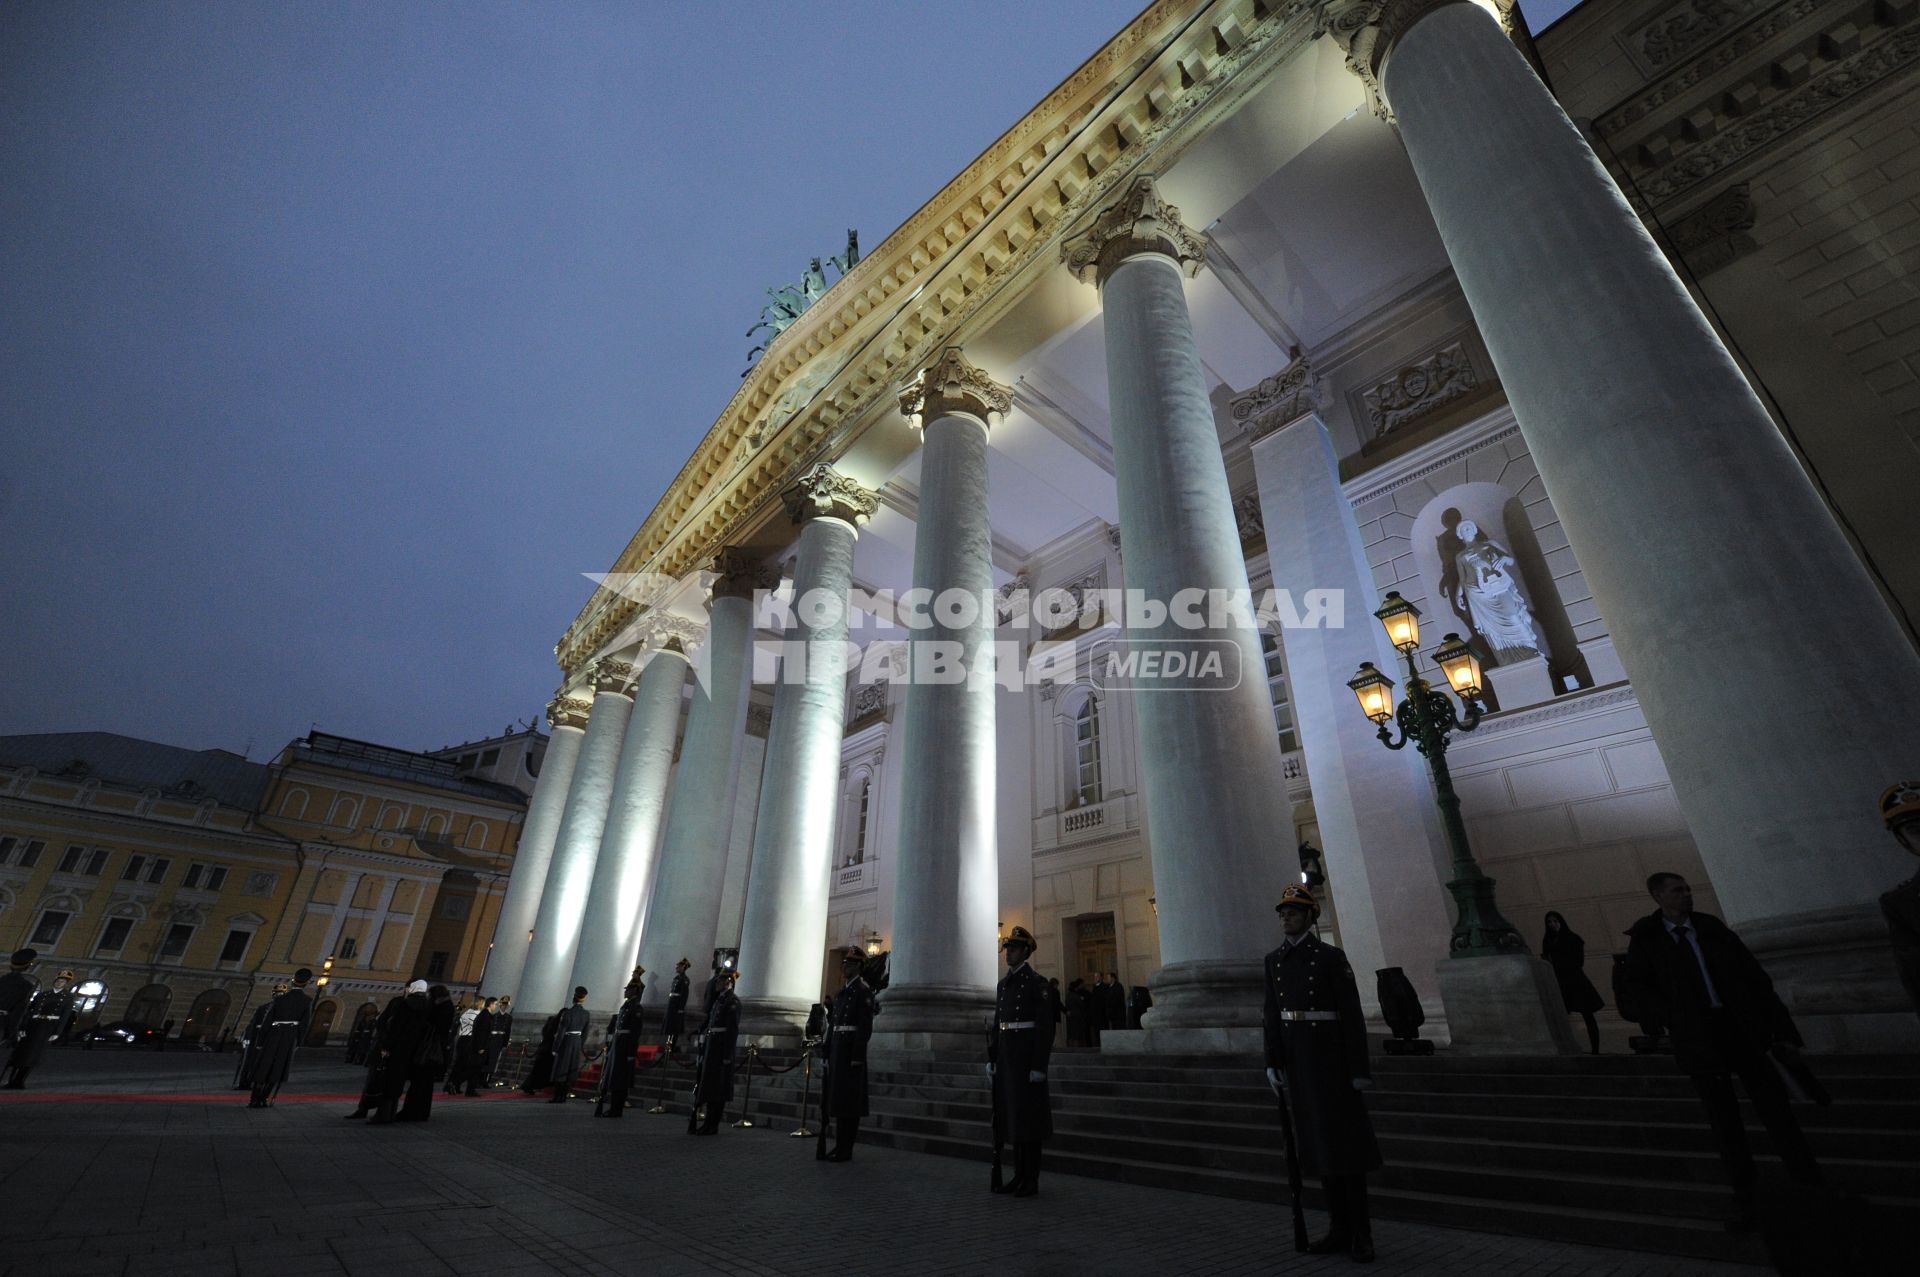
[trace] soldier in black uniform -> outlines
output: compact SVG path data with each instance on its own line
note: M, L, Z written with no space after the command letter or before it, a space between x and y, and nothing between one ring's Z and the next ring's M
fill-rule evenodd
M5 1089L24 1089L27 1076L43 1060L47 1046L65 1035L70 1029L75 1012L74 997L70 990L75 976L71 970L62 970L54 979L50 988L34 994L24 1011L8 1063L10 1074Z
M491 1041L481 1081L483 1086L491 1086L498 1062L510 1039L512 1028L512 999L510 995L501 995L494 1011L491 1026Z
M608 1102L603 1116L621 1118L634 1079L636 1063L635 1057L643 1026L644 967L636 967L632 978L624 990L625 999L609 1023L607 1056L603 1066L607 1071L606 1093Z
M248 1107L253 1110L267 1108L271 1097L288 1076L296 1048L303 1039L312 1009L312 1001L305 988L312 978L311 969L302 967L294 973L291 989L275 997L269 1005Z
M704 1120L694 1133L702 1135L716 1134L732 1093L733 1072L741 1006L734 990L738 969L726 968L716 975L716 989L709 1006L705 1035L700 1049L694 1103L696 1109L704 1106Z
M875 994L861 975L867 956L859 947L847 947L842 956L843 988L829 1000L826 1071L822 1081L824 1114L834 1122L835 1145L825 1160L833 1162L850 1162L859 1131L860 1119L868 1114L867 1051L877 1009Z
M37 952L29 947L15 950L10 956L8 973L0 976L0 1043L12 1043L23 1023L27 1008L38 989L38 982L28 971L37 960Z
M1383 1163L1361 1092L1372 1088L1365 1027L1355 978L1345 953L1312 935L1311 926L1320 911L1313 894L1303 886L1288 885L1277 907L1285 934L1282 945L1265 957L1265 1053L1269 1085L1290 1105L1302 1174L1321 1178L1331 1222L1329 1234L1308 1246L1311 1254L1347 1252L1359 1263L1374 1260L1365 1174Z
M256 1009L242 1038L242 1047L232 1089L251 1091L264 1039L265 1028L274 998L290 990L289 982L283 980L273 984L269 998Z
M675 964L675 974L671 982L663 1028L665 1039L671 1044L684 1034L686 1008L690 993L690 980L687 973L691 965L690 960L684 957Z
M1050 985L1027 964L1037 945L1029 931L1016 925L1002 943L1009 972L997 985L995 1016L989 1038L988 1069L993 1079L995 1102L1014 1153L1014 1177L1002 1190L1017 1198L1037 1195L1041 1142L1053 1133L1046 1071L1055 1034L1055 1020Z

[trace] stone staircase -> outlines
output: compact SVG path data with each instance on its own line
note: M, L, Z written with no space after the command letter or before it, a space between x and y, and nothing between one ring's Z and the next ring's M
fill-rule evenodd
M1761 1260L1758 1240L1724 1230L1732 1204L1698 1099L1668 1059L1622 1056L1526 1059L1454 1058L1376 1057L1376 1087L1368 1099L1387 1165L1371 1179L1377 1216L1703 1258ZM1093 1052L1062 1052L1050 1065L1056 1132L1046 1154L1047 1170L1268 1202L1285 1200L1285 1169L1275 1104L1255 1060L1102 1056ZM1920 1057L1824 1057L1813 1065L1836 1099L1831 1108L1801 1107L1801 1119L1836 1189L1861 1195L1911 1228L1920 1224ZM874 1061L864 1143L984 1161L990 1157L991 1116L986 1077L977 1057ZM786 1132L800 1123L802 1070L771 1078L765 1070L793 1063L793 1055L766 1054L755 1068L750 1114L757 1127ZM670 1062L639 1074L636 1096L684 1118L691 1091L690 1070ZM1764 1176L1780 1177L1764 1132L1749 1120ZM729 1119L740 1116L744 1078L737 1080ZM1318 1207L1318 1185L1308 1182L1307 1202Z

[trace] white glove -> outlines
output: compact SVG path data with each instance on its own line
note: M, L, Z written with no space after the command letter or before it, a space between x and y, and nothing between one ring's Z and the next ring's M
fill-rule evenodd
M1352 1079L1353 1089L1357 1091L1366 1091L1372 1089L1374 1085L1374 1080L1370 1077L1356 1077Z
M1270 1087L1276 1096L1280 1095L1286 1085L1284 1077L1277 1068L1269 1067L1266 1071L1266 1076Z
M1033 1083L1045 1082L1046 1078L1046 1074L1041 1071L1030 1071L1029 1076L1029 1081Z
M995 1074L995 1065L990 1062L985 1066L987 1075L992 1078Z

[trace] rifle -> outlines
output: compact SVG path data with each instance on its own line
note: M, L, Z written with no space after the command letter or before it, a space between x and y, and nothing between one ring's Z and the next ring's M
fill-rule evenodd
M1297 1153L1295 1133L1284 1086L1276 1092L1284 1143L1294 1236L1294 1249L1300 1253L1307 1253L1309 1244L1301 1197L1302 1180Z
M689 1135L697 1133L701 1096L702 1082L704 1074L704 1062L710 1038L703 1038L701 1046L696 1055L696 1073L687 1129Z
M595 1099L593 1116L597 1118L602 1117L609 1090L609 1084L615 1047L618 1040L617 1032L610 1035L608 1044L602 1055L601 1068Z
M816 1137L815 1159L823 1162L826 1158L826 1144L827 1126L829 1121L828 1110L829 1079L830 1073L823 1067L820 1102L819 1127Z
M990 1192L997 1194L1004 1192L1002 1156L1006 1132L1006 1123L1001 1096L997 1082L994 1031L990 1021L989 1028L989 1079L991 1099L993 1152L990 1180Z

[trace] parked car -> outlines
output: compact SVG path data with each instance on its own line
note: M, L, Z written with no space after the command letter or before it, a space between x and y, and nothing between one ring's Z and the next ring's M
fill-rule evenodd
M162 1030L153 1026L123 1020L97 1026L87 1034L87 1041L95 1043L118 1044L132 1046L152 1044L161 1036Z

